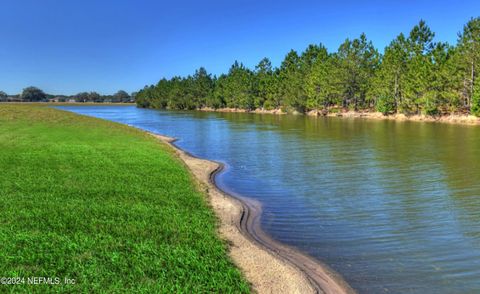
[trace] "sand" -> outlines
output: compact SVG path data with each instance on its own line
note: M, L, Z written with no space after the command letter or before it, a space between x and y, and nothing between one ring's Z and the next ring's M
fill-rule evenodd
M378 112L361 112L347 111L349 112L335 113L330 113L326 116L336 117L355 118L359 118L381 120L407 121L424 122L433 122L454 124L471 125L480 125L480 118L470 115L453 114L449 115L437 116L415 115L407 116L404 114L398 114L384 115ZM319 114L313 113L308 114L314 116Z
M210 204L219 219L219 234L228 244L231 258L251 284L253 291L260 293L355 293L341 277L315 259L292 248L274 240L261 230L259 223L261 212L261 205L257 202L249 199L231 196L222 191L215 185L214 175L222 170L223 166L219 163L194 157L173 144L175 139L168 137L152 134L157 138L173 147L178 157L184 162L207 195Z

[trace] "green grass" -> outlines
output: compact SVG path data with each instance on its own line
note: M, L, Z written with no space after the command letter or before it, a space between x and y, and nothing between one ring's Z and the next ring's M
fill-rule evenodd
M215 216L188 171L167 146L140 131L122 125L35 105L0 105L0 277L25 277L25 284L16 286L0 285L0 292L67 292L102 293L137 292L142 293L177 292L249 292L249 285L228 257L225 243L217 236ZM62 282L58 285L27 285L27 277L59 277ZM75 285L63 284L63 278L75 279Z

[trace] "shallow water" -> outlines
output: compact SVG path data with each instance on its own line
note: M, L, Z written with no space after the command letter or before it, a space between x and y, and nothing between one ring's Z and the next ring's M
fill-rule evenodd
M66 106L59 108L123 123L154 132L178 138L177 145L197 156L227 163L228 169L217 177L217 182L224 190L259 200L263 204L262 228L275 238L309 253L339 272L351 286L361 293L480 293L480 127L413 122L371 121L357 119L319 118L300 116L283 116L236 113L175 112L141 109L130 106Z

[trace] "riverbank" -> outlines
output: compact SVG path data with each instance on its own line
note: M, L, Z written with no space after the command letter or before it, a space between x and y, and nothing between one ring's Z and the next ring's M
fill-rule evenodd
M234 261L252 284L254 290L259 293L355 293L342 278L327 267L314 259L294 249L280 243L272 239L260 229L260 223L261 207L259 203L249 199L234 197L220 190L216 185L214 179L216 174L223 169L222 165L215 162L194 157L176 146L174 138L153 134L152 135L175 148L177 154L194 175L207 194L211 205L215 211L220 221L219 233L230 243L230 254Z
M480 125L480 118L472 115L467 115L455 114L438 116L416 115L412 115L408 116L404 114L397 114L385 115L379 112L362 112L348 111L329 113L324 113L320 111L313 110L304 114L299 112L294 112L289 114L301 115L305 115L317 117L329 117L352 118L383 120L403 121L424 122L432 122L456 124L471 125ZM244 109L230 108L221 108L217 109L209 108L202 108L198 111L215 112L231 112L248 113L267 114L284 115L288 113L279 109L268 110L264 109L257 109L249 111Z
M384 115L379 112L361 112L347 111L349 112L335 113L330 113L326 115L329 117L358 118L363 119L385 120L402 121L425 122L447 123L451 124L474 125L480 125L480 118L472 115L461 115L457 114L438 116L414 115L408 116L404 114L398 114ZM308 114L312 116L320 116L320 114L313 112Z
M476 153L480 128L436 123L409 123L353 119L314 118L291 115L257 115L241 113L215 113L195 111L172 111L116 107L62 107L61 109L126 124L147 131L179 138L175 145L201 158L217 159L225 163L226 170L215 176L218 186L235 196L244 195L260 201L262 205L261 227L270 235L313 256L335 269L360 293L404 292L427 293L434 291L440 293L474 292L478 289L478 282L475 278L476 266L474 260L480 253L470 241L476 230L475 222L479 219L480 198L473 197L480 194L480 173ZM455 247L450 246L452 236L456 238Z
M189 171L175 155L171 148L139 130L120 124L42 106L21 104L17 105L0 105L0 222L0 276L12 278L9 285L0 285L3 291L15 293L31 292L42 293L95 293L142 292L146 293L199 292L248 293L252 288L228 255L228 244L218 236L218 222L204 195L198 188ZM44 277L50 279L48 283L29 284L28 277Z

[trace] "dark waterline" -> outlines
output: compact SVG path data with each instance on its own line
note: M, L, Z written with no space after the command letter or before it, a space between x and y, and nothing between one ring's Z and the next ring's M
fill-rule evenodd
M177 146L197 156L226 163L229 169L217 177L217 183L225 190L259 200L263 204L262 228L275 238L311 254L343 275L346 281L361 293L480 293L480 128L476 127L428 123L381 121L369 121L357 119L319 118L300 116L283 116L234 113L175 112L140 109L130 106L63 106L58 108L123 123L149 131L178 138Z

